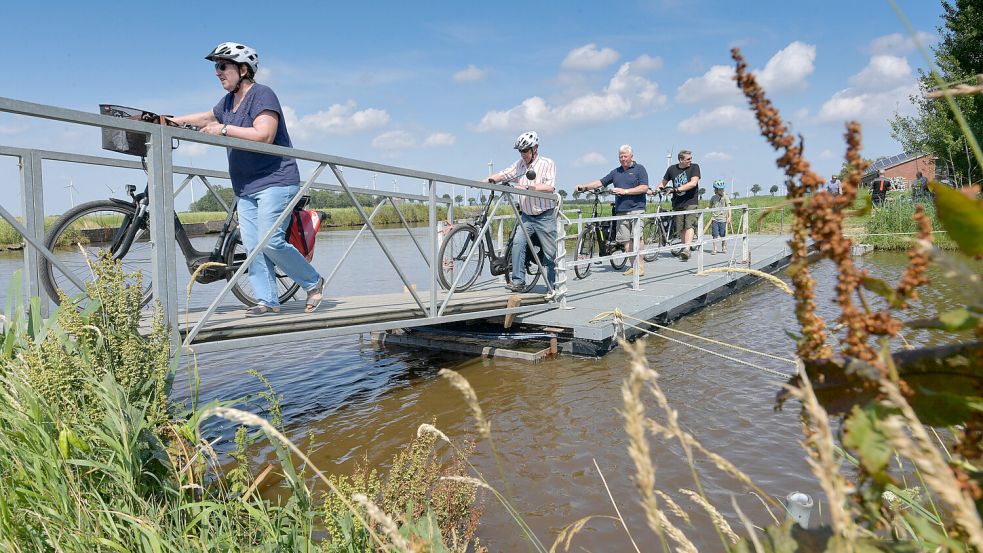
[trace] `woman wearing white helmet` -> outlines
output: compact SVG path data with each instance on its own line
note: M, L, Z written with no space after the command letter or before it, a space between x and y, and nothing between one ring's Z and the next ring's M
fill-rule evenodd
M178 117L175 121L199 126L207 134L226 136L288 147L292 147L281 106L276 95L269 87L255 82L259 55L252 48L235 42L222 42L205 57L214 63L216 76L227 93L211 111ZM299 190L300 176L296 162L293 158L244 151L228 148L230 176L237 201L240 233L245 247L250 251L254 249ZM307 291L307 313L315 310L321 302L324 280L303 256L284 238L289 216L263 249L263 254L254 260L247 274L259 304L247 310L246 316L259 316L280 311L274 265Z

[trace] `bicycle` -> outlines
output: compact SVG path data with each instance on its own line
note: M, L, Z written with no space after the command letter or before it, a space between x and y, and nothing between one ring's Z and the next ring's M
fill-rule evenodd
M595 248L600 258L613 254L617 251L625 251L624 245L616 241L618 221L610 221L606 222L591 222L583 230L578 238L576 253L576 260L590 259L595 257ZM593 196L592 200L590 219L596 218L599 214L600 196L611 193L604 188L596 188L585 192ZM575 265L574 271L578 279L584 279L589 275L592 268L592 264ZM627 258L608 260L614 270L623 270L627 263Z
M651 245L659 248L670 245L683 243L681 237L675 232L674 217L670 216L649 218L643 227L642 240L644 245ZM671 211L671 209L665 209L664 204L672 195L671 189L667 188L660 191L655 191L651 193L655 199L656 214ZM660 252L651 252L643 255L645 261L652 262L658 258ZM669 251L673 256L678 257L683 248L674 248Z
M511 283L512 263L512 250L518 225L513 229L502 253L498 254L493 242L490 227L485 231L484 236L479 236L480 230L490 218L496 192L492 191L479 216L471 223L458 223L449 230L444 238L439 251L441 269L438 273L438 279L442 289L449 290L457 277L458 281L455 292L466 290L473 285L482 271L485 258L489 259L489 271L494 276L505 275ZM540 249L537 234L529 234L536 252L535 258L526 243L525 270L527 281L516 291L527 292L536 285L542 273L534 260L540 256ZM536 174L530 169L525 175L528 180L535 180ZM496 184L508 184L517 180L518 176ZM468 259L469 254L474 247L478 249Z
M141 272L143 283L142 306L151 301L153 249L149 241L150 219L148 184L141 193L136 193L136 185L126 185L125 190L130 200L111 198L81 204L64 213L45 234L45 247L52 251L58 248L78 246L78 253L65 253L61 260L83 284L93 279L87 260L107 250L114 259L120 260L128 273ZM195 276L195 282L205 284L224 279L230 280L246 259L247 253L242 243L236 217L235 203L223 223L212 251L201 251L194 247L176 213L174 219L176 242L184 256L189 273ZM40 266L42 283L54 303L60 303L59 288L70 298L86 291L80 290L47 259L42 259ZM146 155L145 136L135 133L104 129L103 148L142 157ZM116 106L101 105L102 114L175 126L179 126L166 117L149 112ZM297 293L299 285L277 269L276 276L279 301L284 303ZM256 299L245 275L233 285L232 292L239 301L249 307L256 305Z

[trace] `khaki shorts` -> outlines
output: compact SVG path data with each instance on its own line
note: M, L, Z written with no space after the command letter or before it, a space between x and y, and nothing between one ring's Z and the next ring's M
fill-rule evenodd
M632 233L632 229L635 221L631 220L619 220L617 225L616 238L616 242L632 242L633 238ZM633 210L628 212L619 212L615 215L635 215L645 213L645 209L641 209L637 210Z
M685 230L688 228L693 228L695 229L698 224L699 218L699 213L689 213L691 214L677 215L673 216L674 220L674 232L679 239L683 240ZM673 207L673 211L685 211L698 209L698 204L692 205Z

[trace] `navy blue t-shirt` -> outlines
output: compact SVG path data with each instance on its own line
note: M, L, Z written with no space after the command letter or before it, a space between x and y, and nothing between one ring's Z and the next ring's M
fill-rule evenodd
M232 149L228 149L229 170L234 192L237 197L250 195L273 186L287 186L299 184L300 179L299 171L295 160L291 158ZM277 97L270 87L259 84L253 84L237 110L233 113L234 95L230 92L213 108L213 112L219 123L240 127L252 127L255 119L264 111L273 111L279 115L278 127L273 144L292 148L292 143L287 130L282 109Z
M630 189L643 184L649 185L647 170L640 164L634 162L626 171L621 165L599 180L604 186L613 184L615 188ZM638 210L644 210L646 206L646 193L615 196L615 211L622 213Z

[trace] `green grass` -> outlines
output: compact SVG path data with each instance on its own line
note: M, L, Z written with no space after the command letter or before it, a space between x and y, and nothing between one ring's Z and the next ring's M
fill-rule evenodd
M394 543L413 543L414 550L460 552L476 549L473 537L480 517L475 485L442 478L463 476L468 450L448 452L431 432L413 437L382 474L361 465L353 475L322 476L303 451L285 437L277 394L271 389L258 395L269 403L270 422L236 409L234 401L204 406L177 404L168 399L178 361L170 359L170 334L158 314L148 337L138 334L140 285L126 285L133 275L124 275L118 263L104 258L92 264L97 280L88 287L90 301L82 311L67 301L48 319L40 318L38 297L27 311L19 305L7 306L0 334L0 550L13 552L100 551L280 551L369 552L391 550ZM356 501L353 494L362 494L386 516L403 524L388 534L382 516L371 515L367 505ZM262 448L274 451L273 474L255 464L253 451ZM20 298L19 277L11 280L8 298ZM221 435L235 433L233 447L222 447ZM233 449L228 456L217 451Z

